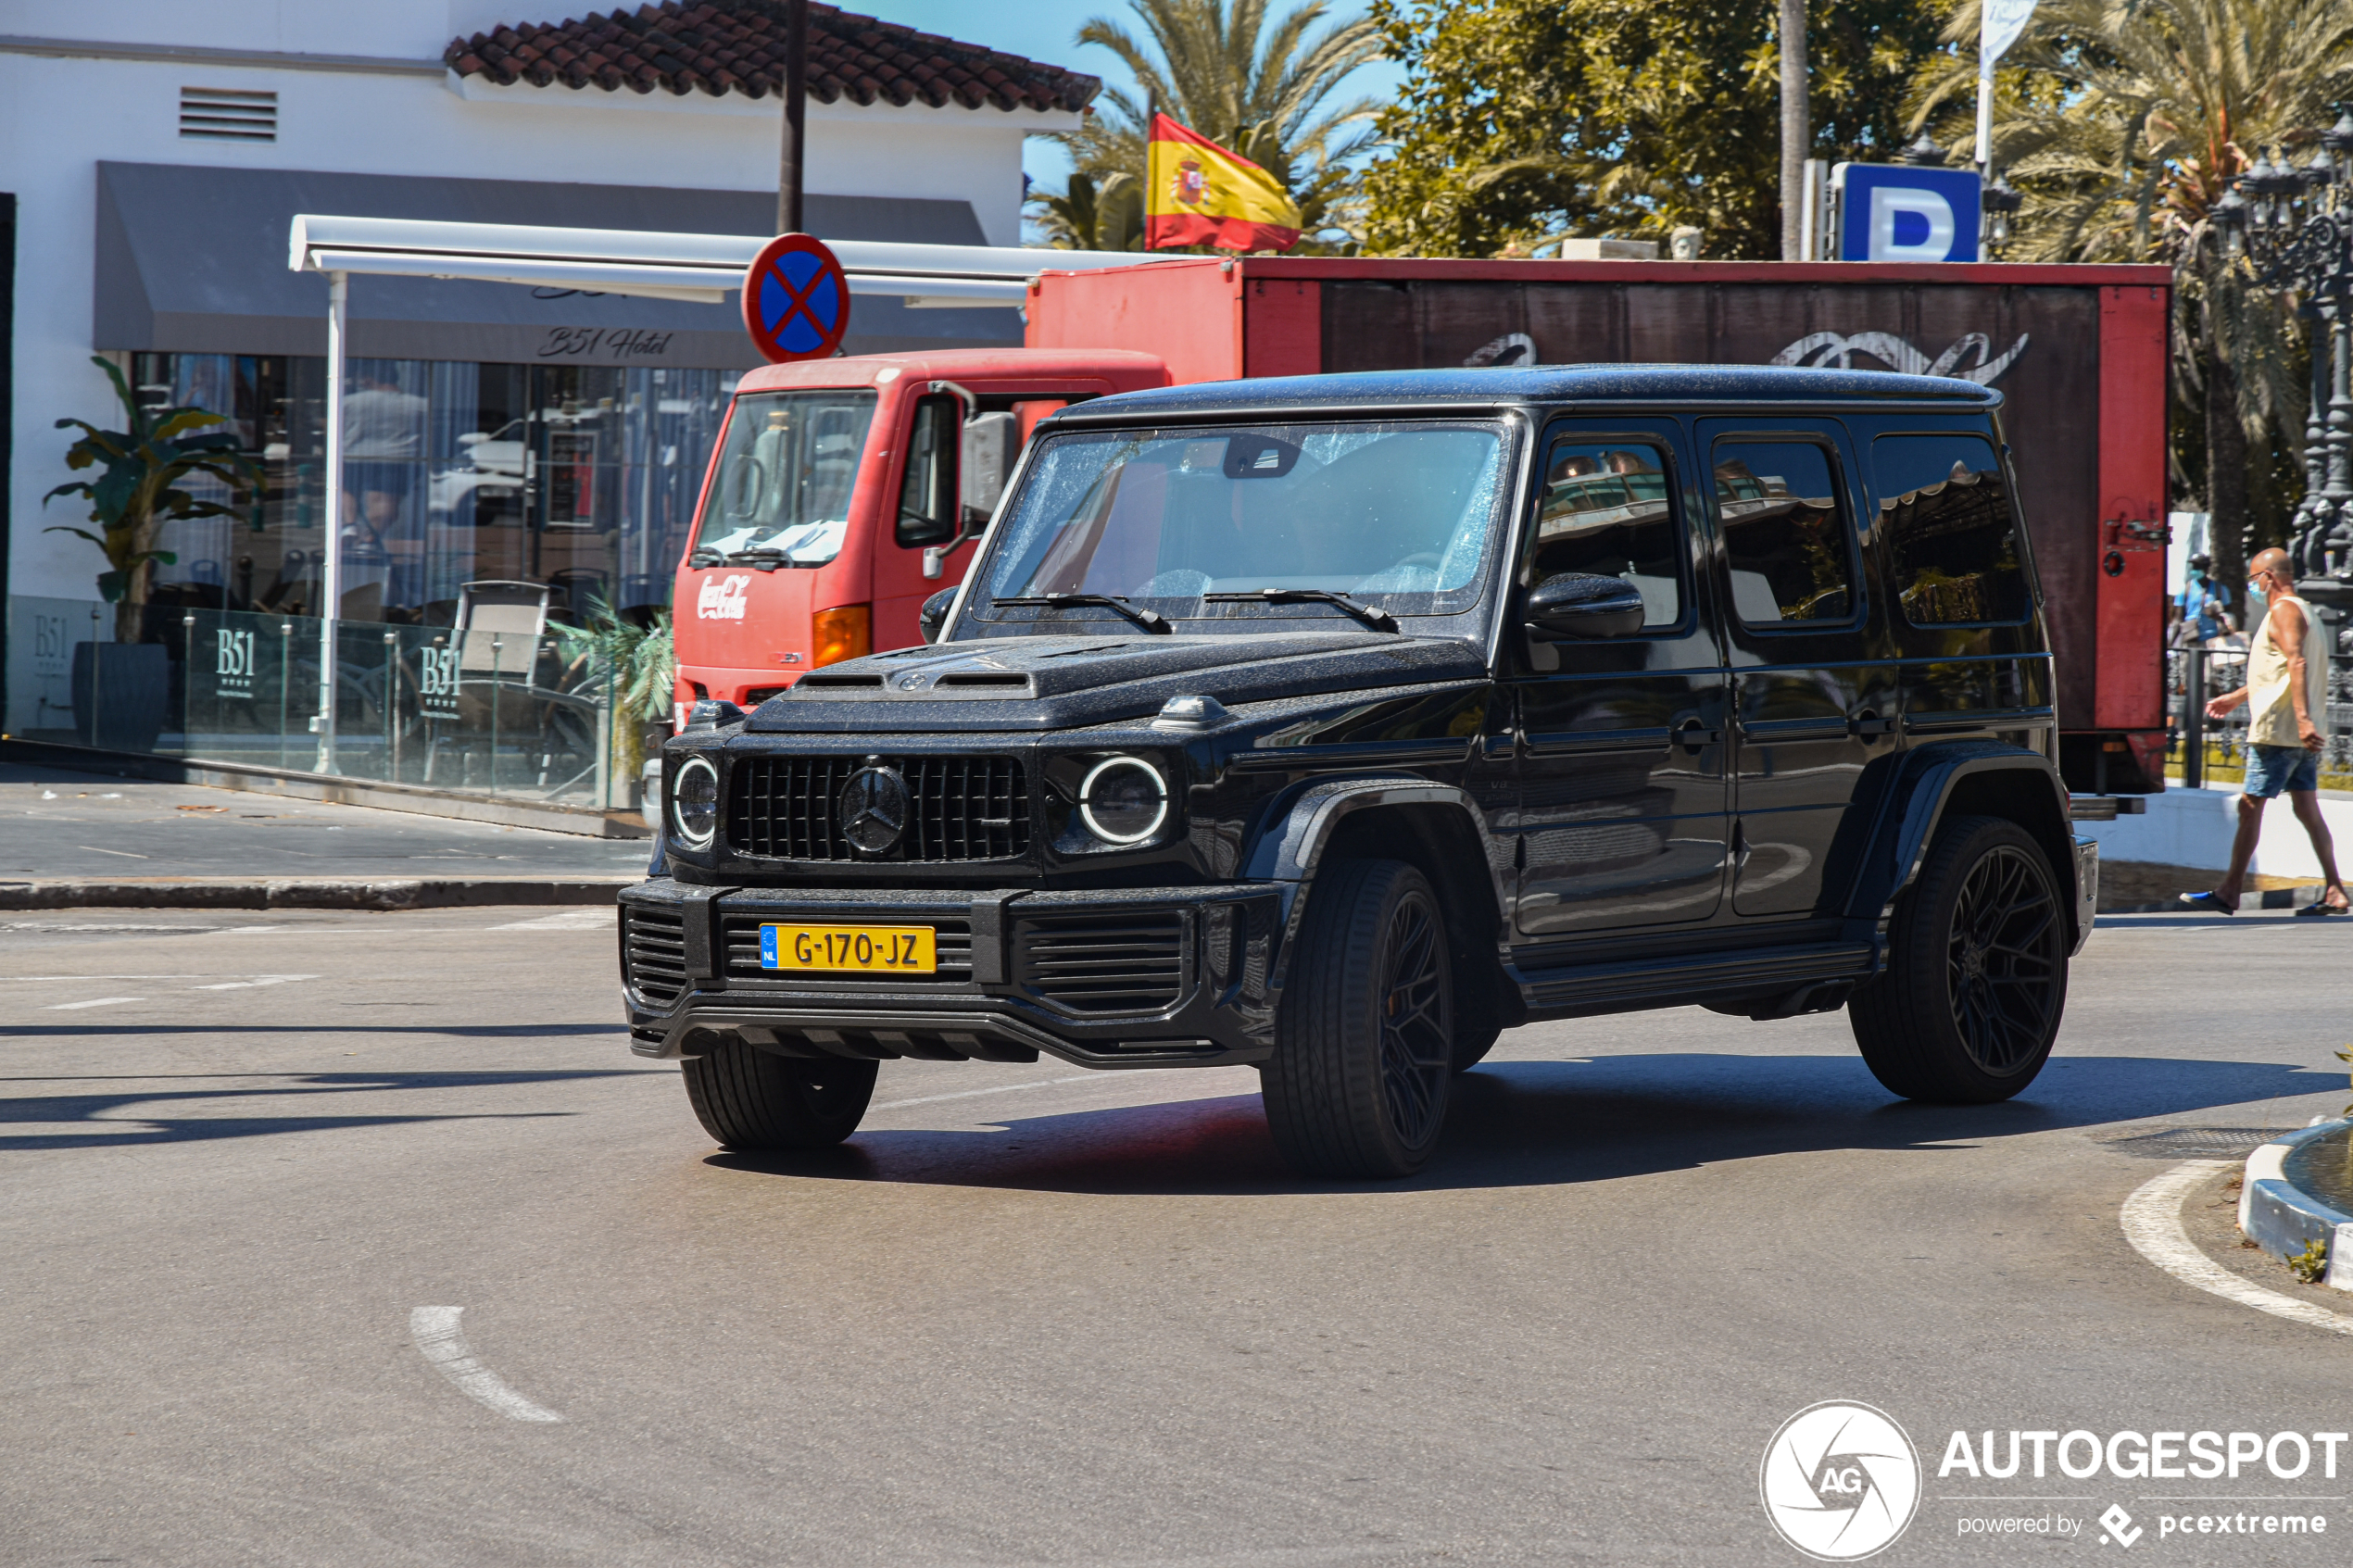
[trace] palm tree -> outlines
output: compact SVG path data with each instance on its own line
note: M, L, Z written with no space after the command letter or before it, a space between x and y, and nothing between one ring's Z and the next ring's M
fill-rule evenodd
M1102 45L1122 59L1144 91L1148 103L1266 169L1283 183L1302 213L1302 232L1353 232L1357 223L1357 173L1349 161L1371 145L1377 101L1362 97L1335 106L1327 102L1348 75L1383 52L1381 33L1370 19L1326 22L1328 0L1306 0L1270 24L1268 0L1128 0L1150 43L1104 17L1088 20L1076 42ZM1142 176L1151 108L1113 89L1078 131L1052 134L1070 153L1076 172L1064 194L1038 198L1038 220L1052 244L1064 248L1140 249L1142 232Z
M2169 261L2176 270L2172 356L2177 384L2202 402L2204 483L2221 582L2234 583L2243 571L2241 529L2249 519L2250 449L2298 445L2308 394L2293 304L2256 286L2250 267L2226 255L2210 217L2231 182L2270 148L2296 144L2303 131L2334 119L2330 105L2353 78L2353 0L2044 0L2004 67L1992 140L1993 168L2006 169L2026 196L2011 259ZM1969 103L1975 76L1974 53L1967 49L1924 83L1916 124ZM1980 0L1961 0L1943 36L1965 46L1978 35ZM2268 491L2270 463L2256 464L2256 489Z

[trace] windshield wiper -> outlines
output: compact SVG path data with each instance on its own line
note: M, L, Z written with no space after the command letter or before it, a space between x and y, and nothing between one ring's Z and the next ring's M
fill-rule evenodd
M724 558L726 565L748 565L759 570L772 571L779 568L794 564L789 552L772 546L756 546L729 553Z
M1045 595L992 598L993 604L1000 607L1037 607L1047 608L1090 607L1109 608L1129 620L1148 633L1168 634L1172 631L1169 622L1156 612L1133 606L1124 597L1090 593L1050 593Z
M1383 607L1356 604L1341 592L1312 588L1268 588L1248 592L1210 593L1201 596L1203 602L1237 602L1278 603L1315 602L1330 604L1376 630L1394 633L1402 632L1397 619Z
M723 553L712 547L705 546L698 546L690 554L687 564L690 568L708 568L724 564L725 558Z

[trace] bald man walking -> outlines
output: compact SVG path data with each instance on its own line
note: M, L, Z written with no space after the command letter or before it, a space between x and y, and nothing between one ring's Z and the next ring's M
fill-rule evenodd
M2318 803L2318 758L2326 742L2327 645L2325 633L2309 604L2295 596L2289 558L2276 547L2260 552L2250 564L2249 586L2264 594L2268 608L2265 621L2249 644L2248 684L2207 703L2207 717L2220 721L2243 704L2252 703L2248 732L2249 752L2229 872L2211 891L2181 895L2183 904L2234 915L2242 898L2244 879L2256 847L2267 801L2284 791L2308 834L2326 882L2322 899L2296 911L2299 916L2346 915L2349 902L2334 857L2333 840Z

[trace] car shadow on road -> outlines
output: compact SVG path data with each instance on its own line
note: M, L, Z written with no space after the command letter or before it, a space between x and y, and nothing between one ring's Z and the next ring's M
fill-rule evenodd
M1603 1056L1588 1061L1492 1061L1459 1078L1441 1146L1421 1175L1369 1190L1448 1189L1596 1182L1770 1155L1833 1149L1932 1150L2059 1129L2171 1117L2341 1088L2342 1073L2282 1063L2119 1057L2057 1059L2021 1098L1991 1106L1934 1106L1890 1098L1853 1058L1667 1053ZM774 1175L1109 1194L1239 1194L1367 1189L1295 1176L1277 1155L1255 1094L1031 1117L1005 1116L983 1131L866 1130L838 1148L795 1156L717 1154L707 1160L715 1169Z
M232 1080L245 1087L128 1090L20 1096L7 1091L16 1084L106 1082L110 1078L0 1078L0 1152L75 1149L194 1142L400 1123L478 1120L518 1120L566 1115L569 1111L531 1109L410 1113L396 1111L333 1115L123 1114L126 1108L206 1107L247 1100L275 1101L369 1093L503 1088L585 1079L638 1075L641 1069L488 1072L336 1073L289 1074L161 1074L132 1078L131 1082L162 1085L189 1079Z

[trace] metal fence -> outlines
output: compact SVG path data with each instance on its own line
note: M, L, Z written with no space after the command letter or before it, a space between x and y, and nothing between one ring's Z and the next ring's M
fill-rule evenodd
M2208 700L2246 685L2248 653L2244 649L2195 646L2170 650L2166 656L2169 766L2179 769L2183 787L2201 788L2213 771L2244 772L2249 709L2243 704L2222 721L2208 719L2204 711ZM2327 685L2328 741L2321 756L2324 787L2345 787L2353 784L2353 656L2342 653L2332 659Z
M635 808L647 728L612 713L606 672L593 657L571 655L558 635L278 615L233 610L149 607L136 644L116 641L116 608L84 601L11 596L8 602L8 728L17 737L610 809ZM333 724L322 723L321 660L327 635L336 639Z

